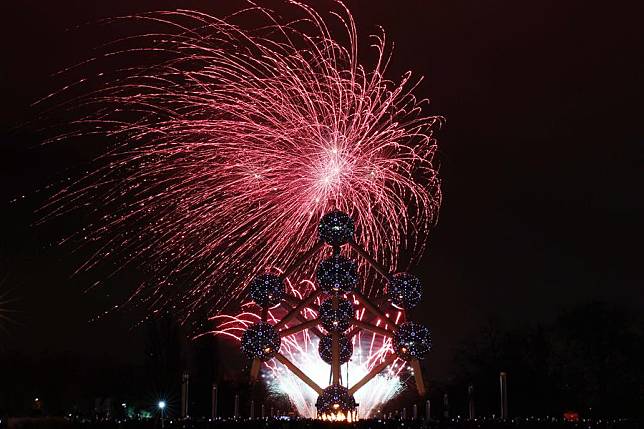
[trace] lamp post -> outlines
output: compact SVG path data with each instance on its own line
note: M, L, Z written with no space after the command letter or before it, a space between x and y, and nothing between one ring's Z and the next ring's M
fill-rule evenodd
M507 372L500 372L500 379L501 413L501 419L505 421L508 417L508 405L507 382Z
M163 429L164 427L164 410L166 406L166 402L162 400L158 402L158 407L160 411L161 417L161 428Z

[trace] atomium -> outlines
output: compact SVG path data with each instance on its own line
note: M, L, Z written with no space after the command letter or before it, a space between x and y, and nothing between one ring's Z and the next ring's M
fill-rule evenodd
M422 359L426 353L431 350L431 335L429 329L422 325L412 322L407 322L400 325L393 337L392 345L398 357L406 361L414 359Z
M420 302L422 295L422 286L418 278L408 273L396 273L389 280L387 290L387 296L393 303L406 309L412 309Z
M315 405L318 411L318 414L335 414L341 412L345 414L354 411L357 405L354 397L351 395L346 387L339 385L331 385L323 390L323 392L319 395Z
M319 393L315 404L318 418L333 421L354 421L359 417L354 394L365 386L399 358L408 362L413 369L418 393L423 396L426 392L419 361L431 348L431 333L425 326L411 322L399 324L400 318L406 319L405 311L417 305L422 297L421 282L414 276L407 273L391 274L352 240L349 245L380 274L388 280L386 295L396 307L397 316L393 317L379 305L373 302L358 289L358 267L355 261L340 255L340 246L353 238L353 223L346 214L336 211L328 214L320 221L320 238L333 248L333 255L321 261L316 270L317 288L313 288L305 295L295 294L287 296L283 280L288 274L281 277L269 274L257 276L249 286L249 295L262 307L261 322L250 325L241 338L243 351L254 360L251 370L251 379L257 380L261 361L266 362L272 357L314 391ZM318 384L293 359L293 349L302 350L293 337L308 330L304 337L318 336L317 351L320 359L330 366L329 386L325 388ZM349 389L348 370L354 350L354 337L359 348L362 329L369 332L372 347L376 335L383 337L381 352L370 354L367 360L372 362L363 376ZM293 267L286 267L285 273L292 273L324 245L319 242ZM343 377L341 365L347 364L347 378ZM281 337L288 338L280 351ZM267 306L277 304L269 313ZM279 309L281 300L286 301L283 308ZM275 325L267 324L270 316ZM365 416L374 408L368 407ZM357 395L368 394L364 390ZM371 356L378 356L372 361Z
M338 336L339 364L347 363L350 359L353 353L353 345L350 339L345 335L341 334L337 334ZM329 334L322 337L319 342L318 347L318 351L321 358L328 364L332 364L333 335Z
M337 308L333 309L333 298L323 301L319 308L319 317L323 327L329 332L333 332L337 333L346 331L350 327L352 319L354 315L354 309L350 302L345 299L337 299Z
M355 228L353 219L350 216L343 212L337 210L324 215L319 224L319 236L322 241L332 246L340 246L352 240L353 238Z
M320 262L317 269L316 276L318 283L323 291L330 293L346 293L352 291L356 285L358 281L357 264L352 260L339 255L335 255Z
M256 358L263 362L270 360L278 352L281 345L281 338L273 326L265 322L259 322L249 326L243 334L241 340L241 347L243 352L250 358Z

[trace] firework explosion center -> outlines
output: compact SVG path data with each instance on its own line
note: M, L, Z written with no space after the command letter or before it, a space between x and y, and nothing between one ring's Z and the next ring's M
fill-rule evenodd
M318 231L319 241L284 272L279 275L267 273L256 276L249 285L248 294L252 301L261 308L261 320L247 326L241 338L241 349L252 360L251 379L257 381L261 363L275 359L317 394L315 405L317 418L335 421L353 421L358 419L358 406L354 394L399 359L411 365L419 394L424 395L425 389L419 362L431 348L430 331L424 326L407 320L406 313L420 302L422 289L419 279L408 273L391 274L354 241L354 220L341 211L332 211L320 220ZM323 388L279 350L284 339L304 331L319 338L318 349L319 359L329 366L330 384ZM356 382L349 384L348 376L342 377L341 366L351 360L354 350L354 339L361 330L386 337L388 346L368 372ZM358 290L358 263L342 254L343 247L348 247L386 280L387 304L399 310L395 321L386 312ZM319 263L316 270L316 287L307 294L298 297L287 293L285 278L326 246L332 247L332 255ZM269 311L281 306L286 307L287 313L273 324L269 323Z

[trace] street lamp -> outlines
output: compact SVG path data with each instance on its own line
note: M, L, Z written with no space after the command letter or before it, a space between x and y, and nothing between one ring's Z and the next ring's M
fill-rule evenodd
M166 406L166 402L164 400L160 400L158 403L158 407L160 411L161 415L161 428L163 429L164 427L164 410Z

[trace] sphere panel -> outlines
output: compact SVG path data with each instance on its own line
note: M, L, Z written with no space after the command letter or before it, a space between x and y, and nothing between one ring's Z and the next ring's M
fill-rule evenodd
M248 327L242 336L241 343L242 351L250 358L259 358L263 363L273 358L278 351L281 345L281 338L273 326L265 322L258 322Z
M358 283L358 274L357 265L355 261L339 255L335 255L320 262L317 269L316 274L317 281L321 289L328 293L346 293L352 291Z
M329 332L344 332L350 327L352 318L354 317L354 309L350 302L345 299L336 298L338 301L337 309L333 309L333 299L327 299L320 305L319 312L319 317L323 327Z
M422 359L431 349L431 335L429 329L422 325L412 322L407 322L400 325L398 329L395 333L392 341L394 350L399 357L406 361L414 359Z
M345 213L336 210L329 213L322 217L319 226L319 236L321 240L330 245L335 246L343 245L353 239L355 226L352 218Z

